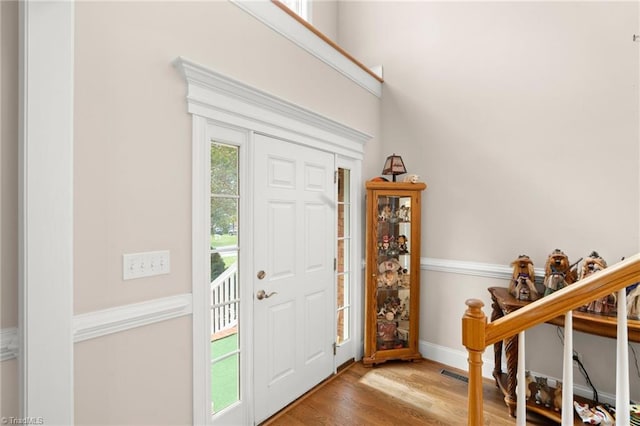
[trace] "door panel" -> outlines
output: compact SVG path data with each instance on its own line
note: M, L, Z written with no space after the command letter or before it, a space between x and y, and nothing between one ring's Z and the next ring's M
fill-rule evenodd
M255 221L254 332L255 422L260 423L330 375L333 371L334 313L333 295L334 277L333 264L335 232L335 206L333 180L334 158L332 154L261 135L255 135L255 196L254 217ZM262 289L267 296L259 300L255 295ZM264 271L263 279L259 278L259 271Z
M272 281L289 278L295 275L295 247L291 242L296 240L296 228L289 225L295 223L296 211L296 205L293 203L288 203L277 201L268 201L266 208L266 213L268 222L267 229L263 230L268 232L268 236L265 242L268 256L267 266Z
M290 301L288 302L275 305L269 308L268 315L268 331L270 336L269 340L271 341L269 357L270 370L268 380L269 386L273 385L278 381L295 372L295 352L290 350L285 351L281 351L280 348L295 346L295 342L291 342L291 336L295 336L295 304Z
M327 322L325 316L327 299L326 292L322 291L306 296L305 313L306 317L305 326L305 336L311 337L306 339L305 344L305 362L308 364L321 357L325 356L327 347L323 343L312 337L318 334L326 334Z
M305 269L307 273L311 273L315 271L319 271L326 270L331 259L326 259L326 245L332 241L327 241L327 230L332 228L327 228L326 217L326 207L320 204L307 204L305 207L305 238L306 242L305 249Z

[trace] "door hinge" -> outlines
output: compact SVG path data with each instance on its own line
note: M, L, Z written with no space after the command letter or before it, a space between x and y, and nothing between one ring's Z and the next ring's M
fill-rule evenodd
M333 355L335 356L337 353L337 345L334 341L333 346Z
M334 271L338 270L337 269L337 258L334 258L333 267L334 267Z

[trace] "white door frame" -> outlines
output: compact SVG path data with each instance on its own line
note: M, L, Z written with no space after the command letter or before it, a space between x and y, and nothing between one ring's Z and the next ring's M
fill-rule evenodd
M18 359L20 418L44 419L48 424L74 424L73 317L73 184L74 10L74 2L47 2L27 0L20 2L19 76L20 80L19 169L19 328L20 349Z
M212 141L238 146L241 177L239 181L240 186L239 225L240 223L239 243L241 260L239 264L240 288L240 358L240 407L230 407L217 415L215 420L223 424L248 424L248 419L252 419L251 378L246 372L251 371L252 360L251 343L251 334L244 331L252 320L252 310L247 308L250 304L252 292L245 284L253 262L251 251L243 248L252 246L253 229L251 219L253 193L249 183L253 168L249 163L249 156L251 133L245 130L229 127L194 114L192 153L193 160L192 185L192 252L193 348L194 424L211 424L210 384L210 346L207 342L211 335L210 325L210 294L202 284L210 281L210 266L208 253L210 249L210 145ZM197 403L199 398L210 403Z
M303 145L333 153L337 156L352 160L354 177L359 179L365 143L371 136L252 87L183 58L178 58L173 62L187 81L187 111L193 115L193 180L194 200L203 194L202 185L208 182L208 177L203 176L202 156L208 156L201 147L208 144L207 123L218 123L224 126L245 129L250 133L260 133L286 140L293 140ZM194 337L193 358L194 362L193 417L194 424L210 424L211 420L207 386L208 379L202 379L209 373L206 368L206 348L201 340L206 326L204 305L196 302L199 283L209 266L204 254L208 252L208 246L203 248L202 242L196 244L197 237L209 233L202 214L202 205L196 205L194 201L193 222L194 247L193 254L193 329ZM357 264L354 268L353 289L362 289L360 269ZM354 314L354 338L358 338L358 332L362 325L361 315ZM354 199L354 217L360 217L360 199ZM354 294L354 304L359 303L362 296ZM361 354L356 345L354 356L356 360ZM252 353L252 347L248 346L244 354ZM249 224L245 222L242 229L246 232ZM250 182L249 176L242 175L243 180ZM253 419L253 413L248 413L246 418ZM251 197L250 191L243 196ZM362 250L357 250L354 256L359 254Z
M362 328L363 308L363 296L360 285L363 272L362 237L362 226L357 225L363 223L361 213L362 194L361 175L361 165L359 161L348 158L336 156L336 168L350 169L350 194L351 198L350 221L351 228L349 276L351 281L349 289L350 293L350 321L352 333L348 341L336 347L336 353L334 371L351 358L358 360L363 357L363 332Z

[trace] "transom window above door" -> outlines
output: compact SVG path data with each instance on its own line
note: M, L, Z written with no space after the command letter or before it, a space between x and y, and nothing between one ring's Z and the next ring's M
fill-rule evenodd
M309 0L275 0L287 6L291 10L307 22L311 23L311 9Z

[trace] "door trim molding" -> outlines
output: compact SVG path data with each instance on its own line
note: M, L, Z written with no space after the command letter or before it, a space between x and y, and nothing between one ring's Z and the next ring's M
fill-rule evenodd
M364 144L371 136L341 123L219 73L179 56L173 63L187 81L187 98L188 112L226 124L291 141L351 158L363 159Z
M201 342L206 314L203 303L198 303L202 280L208 276L209 263L205 256L209 249L202 241L202 235L208 235L208 205L204 202L209 178L207 174L209 134L210 125L231 128L247 132L249 145L253 143L252 133L263 134L328 152L350 159L363 160L364 146L371 136L336 121L277 97L180 57L172 62L186 80L187 111L192 114L192 217L193 246L192 251L193 337L193 416L194 424L211 424L211 403L207 399L207 381L201 377L207 373L207 346ZM247 156L240 182L251 182L252 158ZM246 221L243 229L251 234L241 244L245 253L252 251L252 234L250 222ZM250 401L244 408L246 419L253 421L253 408ZM245 353L252 353L253 349L249 340ZM248 187L243 196L253 198ZM244 335L250 335L252 330L244 330ZM360 208L356 202L354 208ZM354 324L356 330L360 325Z
M73 228L74 76L74 39L75 9L74 2L22 1L20 5L19 64L19 235L18 248L19 300L18 339L20 346L18 360L19 418L44 418L49 424L74 424L73 292L74 284Z

